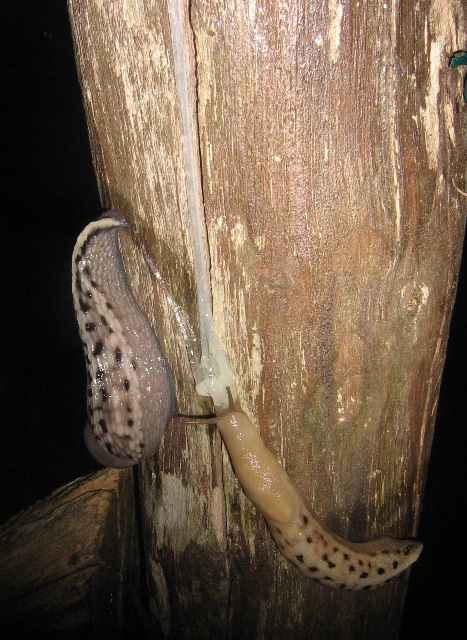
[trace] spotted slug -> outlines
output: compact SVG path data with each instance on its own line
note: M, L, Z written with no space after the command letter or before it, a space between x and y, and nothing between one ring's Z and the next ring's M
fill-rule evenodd
M245 494L264 517L280 552L306 576L330 587L351 590L369 590L388 582L407 569L416 561L423 547L418 541L396 539L388 537L358 543L345 540L334 534L322 524L298 489L266 445L252 423L234 400L229 387L223 387L227 389L228 407L215 418L204 420L188 420L187 422L216 424L228 452L236 475ZM148 266L162 288L174 313L186 346L195 379L201 366L195 355L196 348L192 330L184 313L176 303L149 255L144 252Z
M407 569L416 561L422 550L422 544L416 541L385 537L370 541L357 543L340 538L322 524L290 478L266 445L248 417L234 401L228 389L230 406L218 417L205 422L216 423L229 454L236 475L246 495L264 517L273 538L282 554L306 576L330 587L351 590L368 590L373 589L389 581Z
M87 406L89 421L84 430L85 442L92 456L102 465L119 468L129 467L153 455L157 449L168 421L174 415L175 397L173 378L164 353L153 330L137 304L127 279L118 242L118 233L128 225L120 214L111 210L87 226L77 239L72 258L72 289L75 311L87 365Z

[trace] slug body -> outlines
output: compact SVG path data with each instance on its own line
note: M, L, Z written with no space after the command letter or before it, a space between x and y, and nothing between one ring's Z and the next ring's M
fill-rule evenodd
M231 459L234 470L246 495L265 518L273 538L282 554L306 576L330 587L352 590L369 590L387 582L401 573L417 560L423 546L418 542L387 537L367 542L356 543L344 540L331 532L320 522L287 474L267 447L246 414L230 398L231 407L215 420Z
M153 455L157 449L168 421L174 413L175 397L173 378L164 354L155 334L136 302L127 279L118 242L118 233L128 225L121 215L114 211L108 211L102 217L88 225L79 236L73 252L72 267L72 288L75 310L86 358L88 383L88 410L89 422L84 433L86 445L95 459L103 465L118 468L129 467Z

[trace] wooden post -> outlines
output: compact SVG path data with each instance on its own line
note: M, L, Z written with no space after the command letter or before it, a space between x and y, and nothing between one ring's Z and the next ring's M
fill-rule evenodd
M272 451L327 525L344 537L359 540L382 534L407 537L416 534L463 238L466 210L462 207L464 138L459 114L462 103L461 77L448 68L450 55L459 48L466 21L459 2L428 0L422 6L403 2L374 3L285 1L239 2L183 1L193 127L200 163L214 315L217 330L230 360L242 404ZM369 593L335 592L301 576L280 556L263 521L241 491L214 426L168 426L159 455L142 467L141 484L150 602L155 628L170 638L396 638L408 576ZM131 236L122 245L134 289L161 338L176 378L178 407L182 413L207 411L195 393L184 347L161 290L150 279L138 248L145 243L180 305L196 320L179 118L166 1L112 2L68 0L78 66L102 201L122 211L131 224Z
M86 638L90 640L122 640L144 634L147 623L138 591L140 578L136 520L133 502L133 477L130 470L106 469L98 473L77 479L59 489L46 499L38 502L0 526L0 617L3 638L51 637L59 639L72 638Z

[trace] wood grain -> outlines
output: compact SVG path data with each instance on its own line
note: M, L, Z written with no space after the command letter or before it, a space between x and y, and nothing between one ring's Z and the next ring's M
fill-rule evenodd
M145 608L139 596L132 597L141 592L135 513L133 501L133 477L131 471L107 470L78 479L60 488L45 500L39 502L12 518L0 528L0 616L3 638L49 637L60 638L120 639L144 632L148 614L141 620L137 614Z
M465 191L462 180L465 123L459 77L448 72L449 55L458 48L465 19L460 2L382 3L271 1L253 3L198 0L184 5L194 136L197 141L215 324L231 363L242 404L267 443L326 524L342 536L360 540L378 535L416 535L465 225L465 206L454 184ZM172 427L167 431L159 457L145 465L141 479L151 606L157 627L168 637L277 638L396 638L407 578L368 594L334 593L294 572L279 555L262 520L241 492L214 426ZM178 301L196 321L178 112L166 5L162 1L111 3L68 1L95 165L104 205L119 208L131 222L133 238L123 243L134 287L162 340L177 381L179 409L184 412L209 410L196 399L184 348L160 290L150 281L137 247L144 241Z

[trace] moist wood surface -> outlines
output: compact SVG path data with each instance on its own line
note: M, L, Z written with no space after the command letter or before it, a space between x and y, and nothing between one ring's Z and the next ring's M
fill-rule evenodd
M191 106L200 171L215 323L232 365L242 404L267 443L326 524L343 537L359 540L381 535L415 536L420 511L465 224L463 165L465 121L460 75L447 68L451 53L460 48L466 20L460 2L378 3L236 2L197 0L184 9ZM407 577L368 594L336 593L301 577L278 554L263 521L241 492L214 426L169 426L159 455L144 466L141 483L151 604L156 629L173 638L396 638ZM119 209L131 223L131 234L121 243L136 294L159 334L176 378L178 406L182 413L209 411L195 395L183 343L160 290L151 282L138 247L145 243L176 298L195 323L195 300L189 243L180 132L166 3L162 1L111 3L68 1L95 166L104 205Z

